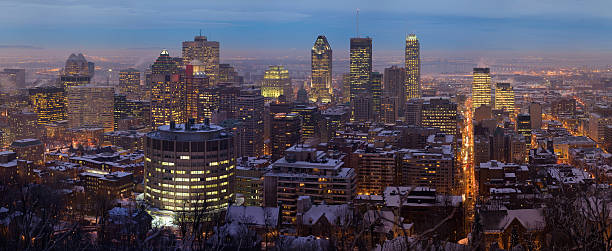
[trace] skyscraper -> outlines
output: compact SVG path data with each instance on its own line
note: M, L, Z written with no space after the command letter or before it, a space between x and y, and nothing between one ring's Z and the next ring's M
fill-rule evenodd
M234 67L233 67L229 64L220 64L219 67L219 72L218 83L227 83L242 84L242 82L241 78L236 71Z
M405 79L406 75L405 69L397 66L393 66L388 68L385 68L383 76L383 97L397 97L398 102L398 114L403 114L403 107L407 101L405 93L406 93Z
M517 121L516 128L518 133L525 137L525 142L527 146L527 149L530 149L531 143L531 138L532 134L530 122L531 121L530 116L529 114L518 114L517 117Z
M427 127L439 128L441 132L443 132L449 135L457 136L458 131L457 124L457 104L451 101L447 98L426 98L421 107L421 122L422 126Z
M60 82L62 87L65 88L73 86L77 86L89 84L91 80L92 75L90 69L90 65L82 54L75 55L74 53L69 56L67 60L64 68L60 75Z
M242 90L238 99L238 118L242 123L240 127L241 142L240 144L241 148L238 156L248 156L259 157L263 155L264 141L264 98L261 94L261 89L249 88Z
M311 92L310 99L314 102L321 101L319 102L327 103L331 102L332 86L332 50L325 36L319 35L311 51Z
M208 88L210 79L203 71L203 67L200 65L194 65L188 64L185 68L184 80L185 88L185 92L186 118L184 119L194 118L197 123L203 123L205 116L205 111L202 105L203 97L206 88ZM210 118L210 114L208 114L208 118Z
M175 60L170 57L167 50L162 50L159 57L152 66L152 73L149 78L151 82L151 128L154 129L162 125L167 125L172 121L179 123L185 122L186 115L185 94L185 86L181 77Z
M210 84L214 86L218 83L219 69L219 61L220 55L219 42L215 41L208 41L206 36L196 36L193 41L186 41L182 43L182 50L183 64L186 65L191 64L194 59L198 61L203 65L205 74L210 78Z
M494 100L495 102L494 106L496 110L504 110L512 114L515 110L515 96L513 88L510 83L496 83L495 92L495 96Z
M364 94L369 94L369 85L371 80L372 68L372 38L351 38L350 41L350 102L353 102L353 99L359 95Z
M288 70L284 67L279 65L269 66L268 70L265 71L264 77L261 88L262 94L265 98L270 99L275 99L282 95L284 95L287 100L293 100L293 90L291 85L291 81Z
M488 68L474 68L473 71L472 96L472 110L476 109L482 105L491 105L491 91L492 93L490 69Z
M405 81L406 85L406 99L417 98L421 98L420 72L420 46L419 41L415 34L411 34L406 37L405 56L405 66L406 76Z
M380 118L381 108L382 94L382 90L383 74L382 74L378 72L373 72L371 76L370 86L370 90L372 97L372 105L374 117L374 119L379 120Z
M136 100L142 98L140 90L140 71L133 68L128 68L130 69L121 70L119 74L119 93L125 95L129 99Z
M321 115L319 110L317 106L297 105L290 109L291 113L296 113L300 115L302 121L301 126L301 134L300 138L302 141L314 138L316 137L320 127Z
M113 131L114 129L114 89L110 86L102 86L84 85L82 86L72 86L67 88L67 115L69 126L73 128L85 127L90 128L103 128L104 132Z
M272 132L270 136L271 138L271 146L272 160L274 161L284 156L286 149L300 142L301 119L299 114L295 113L279 113L274 115L271 122L271 128Z
M529 106L529 113L531 121L531 128L534 129L541 129L542 125L542 104L538 102L531 102Z
M58 87L40 87L36 88L28 89L32 111L37 114L38 119L37 121L39 125L51 123L66 119L66 98L65 89Z

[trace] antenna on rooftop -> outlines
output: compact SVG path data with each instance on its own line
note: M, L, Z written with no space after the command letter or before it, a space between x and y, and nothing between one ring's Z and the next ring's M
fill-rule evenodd
M202 36L202 29L199 30L199 35Z
M356 13L356 37L359 38L359 8L357 8Z

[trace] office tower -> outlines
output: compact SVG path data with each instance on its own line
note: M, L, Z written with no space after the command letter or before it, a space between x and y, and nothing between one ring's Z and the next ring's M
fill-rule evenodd
M351 80L350 73L345 73L343 74L342 75L342 96L341 103L349 103L350 101L350 96Z
M9 148L12 151L16 153L18 159L22 160L33 161L36 165L40 165L44 164L44 154L45 146L40 140L36 139L28 138L30 139L23 139L17 140L12 143Z
M419 98L421 97L420 70L421 66L420 61L420 46L419 41L415 34L411 34L406 37L405 56L405 70L406 74L405 81L406 99Z
M337 106L332 108L321 111L321 113L324 125L323 127L324 131L321 136L322 142L327 142L335 136L337 130L338 130L343 126L350 121L350 112L346 108L341 106Z
M295 103L304 104L308 104L309 102L308 92L305 90L303 86L299 89L297 93L297 97L295 101Z
M210 110L207 115L203 104L205 91L210 85L210 79L203 71L206 69L201 65L196 65L188 64L185 68L184 78L185 98L185 106L186 116L185 120L193 117L197 123L203 123L205 118L211 118Z
M182 43L182 50L183 64L186 65L190 64L194 64L193 61L196 60L203 65L204 72L210 79L210 84L213 86L218 83L219 71L219 61L220 57L219 42L215 41L208 41L206 36L201 36L195 36L194 41L186 41Z
M380 195L386 187L394 185L396 181L396 173L401 165L400 158L401 155L395 151L389 151L367 147L367 149L359 149L352 153L352 157L349 159L352 161L351 166L357 174L357 194L376 195Z
M264 77L261 88L262 94L265 98L270 99L275 99L282 95L288 100L293 100L293 91L289 74L288 70L284 67L279 65L271 66L265 71Z
M351 38L350 41L350 102L352 103L355 98L363 94L371 95L369 92L370 88L369 85L371 80L372 68L372 38Z
M261 89L249 88L242 90L238 99L238 118L241 122L240 130L241 138L239 156L248 156L259 157L263 155L264 141L264 98L261 94Z
M317 106L300 105L296 105L290 109L290 112L299 114L302 121L301 123L300 138L303 142L304 141L318 137L318 133L316 132L320 129L321 116L320 112Z
M113 87L107 86L101 86L86 85L82 86L76 86L68 87L66 96L67 98L67 117L70 128L78 128L82 127L89 128L103 128L104 132L113 131L114 127L114 91Z
M60 75L60 83L63 88L74 86L86 85L90 83L92 76L90 69L89 64L81 52L76 56L73 52L67 60L64 68Z
M331 102L332 88L332 50L325 36L321 35L317 37L317 38L311 52L311 101L316 102L328 103Z
M403 164L400 172L401 178L401 186L408 186L435 188L437 192L448 194L453 193L457 180L457 167L455 164L455 157L452 145L440 145L442 146L430 147L423 149L407 149L402 158Z
M513 88L510 83L496 83L495 90L494 106L496 110L504 110L512 114L515 109L515 96Z
M314 203L320 204L324 203L328 205L345 204L350 203L356 194L356 175L353 169L344 167L344 162L338 159L334 159L322 151L317 151L313 148L307 148L300 146L294 146L286 150L282 158L274 162L271 166L271 170L264 175L264 206L282 207L283 222L295 223L298 198L305 196L310 196Z
M118 130L118 125L120 121L127 118L129 113L129 108L128 102L129 102L126 96L127 95L119 94L115 94L114 97L114 104L113 113L114 123L114 127L113 127L115 131Z
M380 118L380 111L382 95L382 86L383 76L381 73L377 72L373 72L371 76L370 87L370 92L372 96L372 110L373 108L374 119L379 120Z
M447 98L426 98L422 104L421 109L421 126L426 127L439 128L441 132L457 137L458 133L457 118L457 104L451 101Z
M474 109L473 115L473 119L475 122L479 122L483 120L487 120L492 118L493 117L493 113L490 105L482 105L477 108Z
M603 144L602 144L604 149L609 153L612 152L612 125L608 125L604 127L604 131Z
M121 70L119 74L119 93L126 95L127 99L136 100L142 99L140 84L141 79L140 76L140 71L132 68L128 68L130 69Z
M234 67L233 67L229 64L220 64L219 67L219 72L218 83L231 83L241 85L243 81L241 77L239 76Z
M474 68L473 72L472 93L472 111L482 105L491 105L491 83L490 68Z
M576 114L576 101L574 98L562 97L563 98L554 99L551 103L551 111L552 115L558 117L567 116L571 116L575 114Z
M151 206L162 210L177 211L191 211L204 210L208 213L226 209L229 201L233 196L233 179L235 164L234 136L223 127L212 124L193 124L192 120L185 124L172 123L160 127L155 131L146 134L145 141L145 162L144 199ZM166 156L174 156L170 159Z
M531 145L531 140L532 128L530 123L531 119L529 114L521 114L517 115L517 122L516 129L518 133L525 137L526 145L527 145L529 149Z
M412 99L408 100L405 106L405 123L408 125L421 125L421 113L422 107L424 100L419 98L420 99Z
M403 108L406 103L406 95L405 82L406 75L405 68L395 66L391 66L393 67L385 68L383 76L383 96L390 97L397 97L397 109L398 109L397 113L403 116L404 110Z
M271 121L271 136L270 134L271 148L272 160L274 161L281 158L285 154L285 150L290 147L300 142L301 119L298 113L278 113L274 115Z
M368 93L360 93L359 95L355 96L351 102L352 112L352 120L358 122L364 122L369 121L374 119L374 108L373 110L374 103L372 95Z
M56 87L38 87L34 88L28 89L32 110L38 117L37 121L39 125L53 123L57 121L64 120L66 119L66 95L64 88Z
M151 130L163 125L167 125L172 121L179 123L186 122L185 87L182 80L175 60L170 57L167 50L163 50L151 68L151 74L149 78L151 89Z
M383 96L381 103L380 116L381 122L389 124L393 124L394 123L398 120L399 116L399 112L400 102L398 101L400 97L394 96Z
M529 106L529 113L531 121L531 125L532 129L541 129L542 125L542 104L537 102L531 102Z

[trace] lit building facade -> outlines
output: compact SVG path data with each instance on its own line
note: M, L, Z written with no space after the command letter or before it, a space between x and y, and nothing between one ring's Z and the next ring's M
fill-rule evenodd
M405 68L395 66L391 66L393 67L385 68L383 76L383 97L397 97L397 114L402 114L402 117L404 111L403 107L406 103L406 92L405 79L406 75Z
M458 172L454 161L455 157L451 145L443 145L438 147L432 147L424 149L411 149L404 153L402 170L400 171L401 175L401 185L406 186L414 186L435 188L437 192L449 194L455 191Z
M138 100L142 99L140 85L141 80L140 73L137 69L129 68L130 69L121 70L119 73L119 93L123 94L129 99L134 100Z
M271 128L272 132L270 136L271 146L271 153L273 161L281 158L285 154L285 150L290 147L300 142L301 119L299 113L278 113L274 115L271 121Z
M36 139L21 139L13 142L10 146L10 150L16 153L17 158L21 160L25 160L30 161L38 165L42 165L44 162L44 153L45 149L44 145L40 140Z
M182 123L186 122L185 87L182 80L175 60L170 57L167 50L162 50L159 57L152 66L152 73L149 78L151 89L151 129L155 129L162 125L167 125L172 121L178 123Z
M219 65L220 55L219 42L215 41L208 41L206 36L196 36L193 41L186 41L182 43L182 52L183 64L186 65L191 64L195 60L199 61L203 66L204 72L210 79L210 84L214 86L218 83L219 71Z
M66 119L66 97L64 88L54 87L40 87L36 88L28 89L32 111L37 114L38 119L37 121L39 125L47 124Z
M82 86L76 86L68 87L67 92L67 119L71 128L77 128L81 127L92 128L103 128L104 132L113 131L114 129L114 88L110 86L101 86L86 85Z
M373 115L375 120L380 120L381 107L383 82L383 74L382 74L378 72L372 72L370 84L370 91L372 98L372 103Z
M515 110L515 96L513 88L510 83L496 83L495 90L494 109L499 110L504 110L512 114Z
M458 134L457 111L457 104L451 101L447 98L428 98L424 100L421 106L421 111L420 115L421 119L421 126L426 127L439 128L441 132L444 132L445 134L452 135L456 137Z
M311 52L311 76L312 80L311 85L311 93L310 97L311 101L316 102L328 103L331 102L332 89L332 50L325 36L321 35L317 37L317 38Z
M264 98L261 94L261 89L249 88L242 90L238 99L238 118L241 122L240 131L240 144L241 148L239 152L240 156L246 156L259 157L263 155L264 141Z
M265 72L264 77L261 88L262 94L265 98L270 99L275 99L282 95L288 100L293 100L293 90L290 77L289 72L284 66L277 65L275 66L270 66Z
M79 53L78 55L72 53L67 60L64 68L60 75L60 79L61 87L65 88L75 86L85 85L89 84L93 75L93 69L90 69L90 63L88 63L83 54Z
M145 140L145 200L149 205L162 210L175 211L191 211L204 209L208 212L214 212L227 208L229 201L233 196L233 179L235 168L235 160L234 137L222 127L209 124L172 124L161 126L157 130L147 134Z
M491 81L490 68L474 68L473 72L472 93L472 110L476 109L482 105L491 105L492 90Z
M517 120L516 129L518 133L525 137L525 142L529 149L531 145L531 140L532 130L530 122L531 121L530 116L529 114L520 114L518 115L517 116Z
M318 130L320 127L321 115L319 110L317 106L297 105L290 109L290 112L299 114L301 118L301 134L300 139L303 141L310 139L316 138L318 135Z
M411 34L406 37L405 54L405 70L406 74L405 81L406 99L419 98L421 97L420 72L421 65L420 62L420 46L419 41L415 34Z
M359 149L353 153L351 166L356 171L358 179L357 182L357 193L360 194L374 195L381 194L387 186L395 185L397 173L401 164L399 157L400 155L393 151L388 151L376 149Z
M350 41L350 102L352 103L355 98L359 95L365 94L369 94L369 85L371 80L372 68L372 38L351 38Z

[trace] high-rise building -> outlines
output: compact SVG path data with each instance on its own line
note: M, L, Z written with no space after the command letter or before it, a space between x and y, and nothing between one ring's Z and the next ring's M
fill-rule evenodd
M69 125L72 128L86 127L87 128L103 128L104 132L113 131L114 129L114 88L109 86L101 86L86 85L82 86L76 86L68 87L67 92L67 117Z
M405 119L405 123L408 125L421 125L421 113L422 107L424 100L419 98L420 99L412 99L408 100L405 106L405 114L404 112Z
M16 153L18 159L24 160L31 161L39 165L44 164L44 154L45 146L40 140L36 139L28 138L30 139L22 139L14 141L10 146L10 150Z
M421 97L420 70L421 66L420 61L420 46L419 41L415 34L411 34L406 37L405 56L405 70L406 74L405 81L406 99L417 98Z
M264 98L261 94L261 89L249 88L242 90L238 99L238 118L241 122L240 130L241 138L239 156L246 156L259 157L263 155L264 141Z
M383 74L382 74L378 72L373 72L371 76L370 87L370 92L372 96L372 106L374 117L374 119L379 120L380 118L381 104L382 94L382 90Z
M400 169L401 163L399 158L401 155L394 151L388 151L379 149L370 148L366 149L359 149L355 151L350 159L352 161L351 166L357 173L357 194L377 195L381 194L387 186L391 186L395 184L396 180L396 172Z
M389 124L395 123L398 120L399 116L399 107L401 107L399 100L399 97L395 96L383 96L383 97L381 101L381 106L380 111L379 113L381 122Z
M206 75L210 78L210 84L213 86L218 83L219 73L219 65L220 55L219 42L215 41L208 41L206 36L200 36L195 36L194 41L186 41L182 43L182 50L183 64L186 65L190 64L194 64L194 60L200 61L198 62L203 65L203 70Z
M8 90L15 90L23 88L25 88L25 69L7 69L5 68L4 70L0 72L0 88L2 88L5 92Z
M301 119L299 113L278 113L274 115L271 121L271 128L272 132L270 136L272 160L274 161L281 158L285 154L285 150L290 147L300 142Z
M439 128L441 132L457 137L458 133L457 108L457 104L453 102L447 98L426 98L421 106L421 125L425 127Z
M529 113L531 121L531 125L532 129L541 129L542 125L542 104L538 102L531 102L529 106Z
M496 110L504 110L513 114L515 110L515 96L513 88L510 83L496 83L495 90L495 96L494 100L495 102L494 106Z
M531 145L531 141L532 129L530 122L531 121L530 116L529 114L520 114L518 115L517 116L517 120L516 129L518 133L525 137L525 142L528 147L527 148L529 149Z
M374 103L372 95L368 93L360 93L359 95L355 96L351 102L352 112L352 120L358 122L364 122L368 121L373 120L375 116L374 113Z
M60 83L63 88L74 86L86 85L90 83L92 77L92 73L90 70L90 65L82 54L80 53L76 56L73 52L67 60L64 68L60 75Z
M263 81L261 87L262 94L265 98L270 99L275 99L282 95L288 100L293 100L293 89L291 84L291 80L289 75L289 71L284 67L279 65L270 66L265 72Z
M243 81L241 77L239 76L234 67L229 64L220 64L219 67L219 72L218 83L231 83L241 85Z
M298 206L298 198L305 196L310 196L314 203L320 204L324 203L328 205L345 204L350 203L356 194L356 175L353 169L345 167L343 161L336 159L322 151L318 151L313 148L307 148L300 146L294 146L286 150L282 158L274 162L271 166L271 170L264 175L264 206L282 207L283 222L294 223L296 219L296 213Z
M152 66L152 73L149 78L151 89L151 128L154 129L162 125L167 125L172 121L179 123L183 123L186 121L185 86L181 77L175 60L170 57L167 50L162 50L159 57Z
M473 72L472 93L472 111L482 105L491 105L491 101L492 93L490 69L488 68L474 68Z
M370 88L369 88L372 72L372 38L351 38L350 41L350 102L352 103L357 96L364 94L371 95L369 92Z
M125 95L127 99L136 100L142 99L140 84L141 79L139 70L132 68L128 68L130 69L121 70L119 74L119 93Z
M397 113L403 116L404 110L403 108L406 103L406 92L405 79L406 75L405 68L395 66L391 66L393 67L385 68L383 76L383 97L398 97L397 102L398 106L395 108L398 109Z
M56 87L40 87L36 88L28 89L32 111L38 116L38 125L53 123L57 121L64 120L66 119L66 97L64 88Z
M210 110L207 115L203 102L205 99L205 89L209 87L209 78L203 71L204 67L200 65L194 65L188 64L185 68L184 80L185 90L186 119L193 118L195 119L196 123L203 123L205 118L210 118Z
M442 145L435 147L430 147L423 149L408 149L403 155L403 166L400 172L401 178L401 185L406 186L406 185L413 186L435 188L437 192L446 193L452 193L456 185L458 173L456 169L454 152L451 145Z
M351 80L350 73L346 73L342 74L342 96L341 103L349 103L350 101Z
M604 114L594 113L590 113L589 117L588 130L587 135L593 140L599 144L603 144L605 140L605 129L607 125L612 125L612 116L605 116Z
M325 103L331 102L332 89L332 50L325 36L319 34L311 51L311 76L312 80L311 85L311 101L315 102L319 101Z
M233 197L233 179L236 160L233 135L222 127L211 124L192 124L193 119L186 124L172 124L161 126L157 130L147 134L145 140L145 185L144 199L151 206L163 210L176 211L187 211L206 210L206 212L215 212L227 208L229 200ZM170 159L166 156L174 156Z
M561 97L563 98L554 99L551 103L551 113L552 115L557 117L566 116L570 116L576 114L576 100L573 98L565 97Z
M302 120L301 125L301 134L300 139L303 141L311 139L318 137L318 132L320 127L321 115L319 110L317 106L300 105L296 105L290 109L290 112L299 114Z

